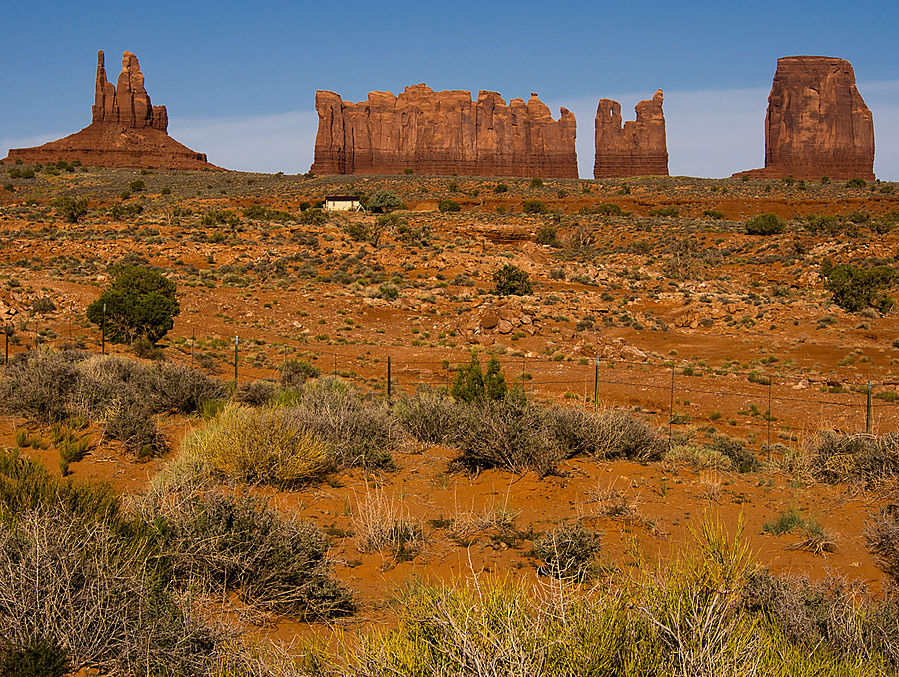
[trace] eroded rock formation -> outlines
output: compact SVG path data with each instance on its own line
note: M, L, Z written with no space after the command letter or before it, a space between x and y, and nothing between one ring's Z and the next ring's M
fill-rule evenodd
M636 120L622 123L621 106L617 101L602 98L598 105L595 121L595 151L594 178L603 178L657 175L668 175L668 159L662 90L658 90L652 99L639 102L635 108Z
M192 150L172 139L167 133L168 118L165 106L153 106L144 86L144 78L137 57L128 51L123 52L122 67L116 86L107 81L104 54L101 49L98 57L94 104L92 108L92 124L76 133L34 148L11 149L4 162L20 161L30 164L64 161L71 162L78 161L87 166L127 167L165 169L210 169L216 167L207 162L206 155Z
M559 120L554 120L549 109L533 93L527 103L518 97L507 103L495 92L479 91L477 101L472 101L470 92L458 90L437 92L422 84L407 87L398 97L389 92L371 92L367 100L359 103L344 102L338 94L318 90L316 97L319 124L312 171L318 174L387 174L411 170L419 174L454 174L478 176L517 176L574 178L578 177L575 145L576 121L572 113L562 107Z
M790 175L796 178L817 179L827 176L836 179L863 178L873 181L874 143L873 117L857 89L854 72L850 63L844 59L818 56L792 56L778 59L766 117L765 134L765 168L734 174L753 177L780 178Z

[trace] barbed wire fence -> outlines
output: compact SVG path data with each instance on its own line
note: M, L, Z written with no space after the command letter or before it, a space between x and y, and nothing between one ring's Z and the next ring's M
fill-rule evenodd
M866 380L855 376L823 377L798 368L740 369L696 365L694 361L670 359L662 360L609 357L511 355L474 346L430 346L351 344L339 349L286 340L285 359L305 359L324 373L339 376L393 400L411 394L421 387L450 389L460 368L470 363L473 349L477 350L483 368L491 357L497 358L508 386L521 388L531 399L561 402L594 410L604 407L626 408L645 416L666 429L670 441L677 432L689 428L749 430L749 442L769 451L779 442L794 443L825 428L852 433L884 434L899 429L899 381L892 379ZM276 374L282 365L251 359L250 344L260 347L253 339L194 334L191 338L171 345L190 366L197 366L195 347L211 348L219 365L227 363L236 383ZM102 352L102 336L82 341L91 352ZM445 356L424 360L417 354L424 350L441 353ZM71 329L68 334L47 343L71 345Z

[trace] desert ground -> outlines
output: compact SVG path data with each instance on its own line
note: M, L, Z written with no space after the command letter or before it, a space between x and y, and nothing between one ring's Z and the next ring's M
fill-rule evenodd
M892 184L652 177L614 180L548 180L418 176L314 177L214 171L186 172L86 168L38 170L33 178L11 177L12 165L0 169L0 323L9 326L9 356L46 347L101 352L100 330L85 319L86 308L109 283L109 265L124 262L155 267L176 283L181 311L159 350L137 356L131 347L106 341L105 352L146 362L180 363L238 387L279 378L283 362L299 359L379 400L397 404L423 387L450 388L460 365L497 358L508 386L522 390L530 402L591 412L623 411L653 428L666 449L661 458L606 458L574 453L548 468L473 467L458 463L459 449L405 436L392 445L389 465L339 467L323 481L294 486L242 485L280 513L309 519L328 536L333 573L357 601L356 613L333 621L312 620L228 600L223 615L251 637L286 643L393 626L395 594L417 580L447 585L483 574L509 575L537 583L548 578L534 547L541 536L566 523L582 525L601 537L595 574L641 566L640 551L653 561L690 545L692 531L712 514L734 529L739 522L755 559L772 574L861 583L875 599L885 595L895 579L890 563L870 545L869 524L899 497L892 472L859 476L838 459L824 472L809 463L824 434L888 436L899 426L899 326L895 311L842 309L825 286L822 263L894 266L899 254L899 195ZM166 442L162 454L142 459L104 431L103 420L89 422L90 450L67 467L72 481L106 481L123 497L141 495L180 452L182 440L209 423L210 415L163 412L155 418ZM60 476L59 455L48 423L19 412L0 411L0 447L13 448ZM367 547L361 540L365 511L378 507L415 528L415 543L407 549ZM328 195L374 196L386 190L403 204L389 213L320 213L315 206ZM534 290L525 295L494 294L494 273L510 263L528 274ZM748 235L745 223L766 212L784 219L783 233ZM52 201L62 195L86 199L86 214L68 223ZM745 468L713 448L722 439L736 440L752 462ZM770 526L788 514L799 515L799 526L781 531Z

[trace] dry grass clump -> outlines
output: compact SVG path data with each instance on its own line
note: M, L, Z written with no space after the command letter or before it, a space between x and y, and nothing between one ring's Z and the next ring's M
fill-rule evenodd
M353 517L353 527L357 546L361 552L371 553L389 550L397 561L411 560L419 553L424 542L424 537L420 524L409 517L408 510L398 504L395 498L387 495L383 488L377 487L372 488L367 484L364 498L357 499Z
M810 466L816 479L830 483L853 483L871 487L882 481L896 478L899 474L899 434L895 433L879 436L865 434L851 435L827 431L821 433L817 442L810 452Z
M151 527L158 530L162 556L168 561L174 580L187 582L207 593L233 589L250 605L303 618L320 619L349 614L356 608L350 592L332 577L328 557L329 543L324 534L311 523L291 517L282 517L257 498L237 493L184 485L180 491L153 491L137 504L138 515Z
M224 396L224 386L199 372L177 364L147 365L141 362L114 356L90 356L85 352L38 349L17 354L3 371L0 380L0 402L11 411L27 415L46 423L82 417L103 423L106 436L122 441L128 450L140 456L158 455L166 450L166 443L156 429L155 416L169 412L192 413L200 409L204 402Z
M590 455L600 458L626 458L640 460L657 460L663 454L665 445L657 430L627 413L614 410L604 410L596 414L579 408L554 406L544 407L529 403L521 391L512 389L501 399L472 403L454 400L442 391L433 389L419 389L413 397L403 397L394 408L394 414L415 438L426 444L447 444L461 450L460 463L470 468L500 467L516 472L532 469L542 474L552 473L561 460L578 455Z
M899 582L899 506L891 505L880 510L880 512L867 523L864 533L870 550L885 564L887 571Z
M297 410L284 408L255 408L238 405L229 405L214 419L185 439L182 449L183 455L199 461L219 477L242 482L258 482L286 487L309 481L322 475L333 465L328 444L310 426Z
M676 465L687 465L698 471L705 470L749 472L758 468L759 464L754 454L750 448L746 447L744 441L717 434L709 444L699 446L690 444L675 444L665 454L665 460Z
M642 560L631 574L618 573L616 584L587 591L562 581L533 587L519 579L474 578L469 584L442 588L425 585L412 586L395 603L396 627L366 636L361 647L345 645L338 655L320 655L323 665L337 665L336 673L368 677L387 675L532 675L536 677L588 675L610 675L690 677L786 677L886 675L892 664L885 651L891 648L868 633L866 644L846 644L795 635L779 617L756 606L750 610L755 563L739 534L734 538L718 523L706 521L687 548L654 565ZM853 621L873 626L858 608L846 608L846 630Z
M601 548L601 538L599 534L578 523L561 525L542 535L534 544L533 554L544 562L544 566L540 566L540 571L559 578L568 578L581 579L589 577L594 573L594 561Z

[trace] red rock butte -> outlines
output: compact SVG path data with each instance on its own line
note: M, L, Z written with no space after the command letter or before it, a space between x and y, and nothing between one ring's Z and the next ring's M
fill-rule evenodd
M195 152L171 138L167 133L168 116L165 106L153 106L144 86L144 78L137 57L128 51L123 52L122 67L116 87L107 81L103 50L98 52L95 94L91 124L75 134L33 148L11 149L4 163L20 162L30 164L64 161L70 162L79 161L84 165L91 166L168 169L218 169L208 162L205 154Z
M642 101L635 106L636 120L622 123L621 106L617 101L602 98L598 104L595 122L595 155L594 178L608 178L657 175L669 175L665 120L663 110L663 93L660 88L651 99Z
M512 99L508 104L495 92L479 91L477 101L473 101L470 92L458 90L436 92L422 83L407 87L398 97L389 92L371 92L367 100L359 103L344 102L338 94L328 91L317 91L316 98L319 125L311 171L317 174L391 174L411 170L419 174L449 175L578 178L575 143L577 121L571 112L562 107L559 120L554 120L548 107L533 92L527 104L520 98Z
M767 111L765 130L765 167L733 175L766 178L782 178L788 176L806 179L819 179L825 176L836 179L862 178L873 181L874 143L873 117L857 89L854 71L848 60L819 56L791 56L778 59Z

